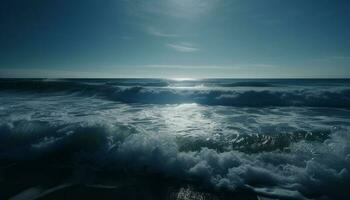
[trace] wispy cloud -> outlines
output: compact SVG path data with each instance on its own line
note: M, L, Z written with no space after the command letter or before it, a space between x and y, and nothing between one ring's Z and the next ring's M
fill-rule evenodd
M208 13L216 7L221 0L164 0L160 1L156 0L125 0L133 10L133 12L140 14L144 13L145 14L150 15L164 16L169 17L190 19L199 17L204 15Z
M233 66L229 66L211 65L163 65L156 64L154 65L145 65L145 67L150 68L154 68L171 69L229 69L236 68Z
M246 65L241 65L244 66L249 67L264 68L274 68L278 67L278 66L270 64L244 64Z
M238 69L242 70L249 69L263 69L276 68L279 66L268 64L242 64L220 65L194 65L188 64L190 65L183 64L185 65L167 64L158 64L148 65L144 65L144 67L149 68L153 68L172 69L206 69L223 70L227 70Z
M155 28L156 27L147 27L147 33L153 36L160 37L182 37L182 35L170 33L164 32L160 30Z
M347 56L339 55L337 56L332 56L324 57L313 59L312 60L312 61L321 62L346 62L350 61L350 56Z
M165 45L176 51L180 52L189 53L198 51L201 50L193 45L193 44L185 42L180 42L182 43L173 44L175 43L169 43Z

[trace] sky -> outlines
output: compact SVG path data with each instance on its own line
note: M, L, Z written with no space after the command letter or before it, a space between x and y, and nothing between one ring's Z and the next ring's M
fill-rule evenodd
M350 1L346 0L1 0L0 5L0 77L77 78L223 78L350 78Z

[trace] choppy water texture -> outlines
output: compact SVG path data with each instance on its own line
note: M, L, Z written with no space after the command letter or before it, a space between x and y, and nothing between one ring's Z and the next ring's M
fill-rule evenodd
M350 197L349 187L350 183L350 80L261 80L246 79L242 80L221 79L177 81L173 80L139 79L1 79L0 88L0 199L61 199L67 196L86 199L99 197L127 199L309 199L346 199Z

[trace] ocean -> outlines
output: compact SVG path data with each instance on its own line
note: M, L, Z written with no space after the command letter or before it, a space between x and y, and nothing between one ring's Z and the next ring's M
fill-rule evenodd
M277 199L350 199L350 79L205 79L199 80L137 79L0 79L0 199L112 199L254 199L258 200Z

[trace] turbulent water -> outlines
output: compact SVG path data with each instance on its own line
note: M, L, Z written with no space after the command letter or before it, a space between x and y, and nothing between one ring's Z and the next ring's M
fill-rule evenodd
M219 79L197 80L120 79L0 79L0 199L43 199L62 198L68 195L87 198L105 194L112 198L134 199L248 199L348 199L350 195L350 80L257 79Z

